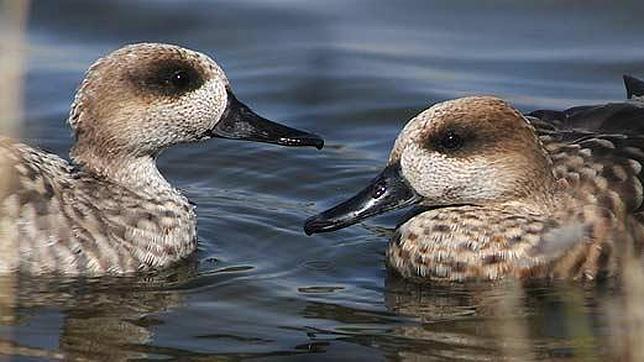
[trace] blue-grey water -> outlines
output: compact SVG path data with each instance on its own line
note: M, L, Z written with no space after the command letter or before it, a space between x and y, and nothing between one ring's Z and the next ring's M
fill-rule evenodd
M471 94L494 94L508 99L524 111L623 100L625 93L620 79L623 73L644 76L644 1L371 1L355 0L121 1L33 0L28 20L24 140L64 156L72 141L65 119L76 87L92 60L128 42L157 41L180 44L212 55L226 71L238 97L266 117L323 135L328 145L321 151L221 140L170 149L158 160L163 173L198 205L200 247L195 260L150 278L83 280L44 280L25 277L2 284L0 297L11 300L11 316L1 320L0 353L22 360L64 358L117 360L159 358L215 358L385 360L458 359L493 360L502 357L588 360L612 358L619 345L613 322L620 314L610 288L581 286L574 283L535 286L517 290L506 285L417 286L388 275L383 260L389 232L402 215L393 213L335 233L306 237L302 231L303 220L360 189L384 164L395 137L407 119L436 101Z

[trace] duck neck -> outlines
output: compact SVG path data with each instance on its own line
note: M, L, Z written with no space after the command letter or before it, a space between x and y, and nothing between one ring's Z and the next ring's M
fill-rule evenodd
M530 184L529 191L522 195L515 197L508 201L502 202L506 206L514 205L530 212L543 214L547 214L559 208L562 198L562 192L565 186L556 180L555 176L549 173L543 177L535 178L536 182Z
M126 188L137 193L156 194L169 191L177 194L177 192L162 175L158 169L156 163L156 158L151 155L145 155L139 156L115 154L105 155L97 155L90 152L81 152L79 148L74 148L70 154L73 161L85 171L109 180Z

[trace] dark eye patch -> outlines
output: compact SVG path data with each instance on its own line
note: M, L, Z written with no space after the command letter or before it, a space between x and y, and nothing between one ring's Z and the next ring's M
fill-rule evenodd
M429 148L435 151L447 154L454 153L462 150L465 148L469 148L475 139L475 136L466 130L453 128L455 129L447 129L431 134L426 143Z
M141 74L133 77L137 83L144 87L157 93L169 96L179 96L191 91L195 90L202 86L205 82L202 72L189 63L182 61L170 60L172 61L161 61L157 63L150 64Z

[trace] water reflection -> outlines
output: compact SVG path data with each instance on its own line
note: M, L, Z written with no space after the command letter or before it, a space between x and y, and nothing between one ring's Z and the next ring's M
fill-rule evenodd
M442 357L483 360L497 360L499 356L516 361L567 358L586 360L601 360L605 358L620 360L632 360L638 353L636 346L624 346L624 342L616 343L615 338L624 338L624 328L630 324L624 321L627 312L620 305L630 299L629 292L622 290L614 281L606 281L600 287L568 282L534 282L523 284L511 281L505 281L492 284L482 284L433 286L410 283L391 273L387 278L385 301L388 310L418 319L420 323L396 328L394 334L441 345L434 351ZM418 357L428 351L421 348L418 356L412 351L401 352L403 359ZM642 320L635 316L639 320L630 322L640 326ZM603 332L597 333L597 328L601 328Z
M49 358L123 360L150 357L143 347L154 339L154 327L163 323L152 316L161 313L168 312L182 304L183 298L178 288L195 277L196 261L183 263L170 271L153 275L125 278L70 279L60 277L38 278L23 276L5 276L0 279L2 287L2 354ZM50 338L24 339L25 334L29 335L35 328L47 331L59 330L59 336L55 345Z
M565 282L519 284L511 281L479 284L422 285L409 282L392 273L386 273L381 309L378 303L348 303L344 299L352 293L339 286L311 286L298 288L299 298L293 299L293 294L273 290L270 300L257 297L266 293L262 283L244 281L256 272L253 267L240 265L199 272L197 260L159 274L133 278L74 280L55 278L1 278L2 338L0 342L0 354L58 359L91 359L122 360L156 358L248 358L311 355L358 357L377 351L388 358L399 360L439 359L496 360L501 356L509 360L573 358L592 360L599 356L632 360L631 346L624 346L622 329L639 325L625 320L624 310L629 300L619 287L611 283L597 287ZM211 324L210 331L205 332L192 316L183 327L190 329L191 339L203 347L212 344L213 348L184 348L160 345L158 332L164 329L176 330L180 326L165 317L200 300L206 302L203 307L206 312L202 325ZM259 307L265 319L254 319ZM227 306L214 308L209 304L220 302ZM224 346L237 346L230 351Z

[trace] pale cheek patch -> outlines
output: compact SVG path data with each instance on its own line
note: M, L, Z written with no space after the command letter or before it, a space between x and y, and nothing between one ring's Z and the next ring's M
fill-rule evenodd
M429 201L438 204L463 203L473 202L481 200L494 200L504 189L507 175L498 171L493 163L482 157L463 159L451 158L441 153L428 151L415 145L410 145L404 151L401 158L401 166L404 177L409 181L413 188Z
M155 139L164 140L166 145L183 142L197 141L203 138L209 129L213 128L225 110L227 99L225 88L221 81L211 80L198 89L183 96L177 101L167 102L160 106L150 117L150 121L153 128L148 134L154 135Z
M218 80L210 80L203 87L192 93L184 100L182 109L185 121L184 128L202 133L209 129L213 128L222 115L227 105L227 96L224 84Z

